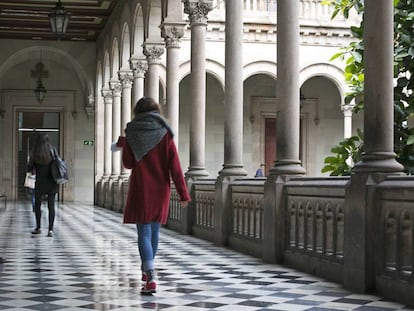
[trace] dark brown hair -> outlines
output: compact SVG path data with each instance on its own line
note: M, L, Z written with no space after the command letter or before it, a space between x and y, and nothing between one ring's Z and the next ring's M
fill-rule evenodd
M49 163L52 159L51 150L52 147L49 142L49 138L47 134L44 134L39 137L36 144L33 149L33 152L34 162L45 165Z
M149 97L142 97L136 104L134 110L134 114L136 115L140 113L155 111L159 113L160 113L160 106L153 98Z

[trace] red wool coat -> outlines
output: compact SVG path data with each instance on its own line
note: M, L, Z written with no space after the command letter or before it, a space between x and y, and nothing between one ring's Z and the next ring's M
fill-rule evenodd
M125 139L122 154L122 161L124 166L129 169L132 169L129 181L129 186L126 204L124 210L124 223L147 223L155 221L165 224L168 216L171 184L171 178L176 187L180 200L187 201L191 200L180 164L178 154L171 134L167 133L158 144L151 150L138 162L136 161L133 152Z

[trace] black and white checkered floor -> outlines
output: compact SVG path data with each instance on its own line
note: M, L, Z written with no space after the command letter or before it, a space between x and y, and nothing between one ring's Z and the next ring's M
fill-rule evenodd
M0 310L60 310L65 311L106 310L175 310L179 311L216 310L246 311L261 310L362 310L366 311L413 310L400 304L388 301L376 296L352 294L336 284L277 265L265 264L259 260L230 250L218 247L204 241L163 229L156 264L158 270L157 293L152 296L140 296L140 265L136 241L136 231L134 225L123 225L121 214L85 204L60 204L57 210L54 238L47 237L47 208L43 206L42 235L32 237L30 232L34 225L34 216L29 202L8 203L6 210L0 208L0 254L6 261L0 265Z

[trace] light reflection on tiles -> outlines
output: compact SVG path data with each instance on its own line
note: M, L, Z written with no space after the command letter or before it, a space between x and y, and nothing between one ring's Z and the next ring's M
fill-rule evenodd
M334 310L362 310L371 311L414 310L397 303L372 295L359 295L348 292L339 285L282 266L266 264L258 259L216 246L211 243L163 229L160 238L160 245L156 261L158 292L152 296L141 296L139 292L142 283L139 269L140 265L137 247L135 225L122 225L122 215L90 204L72 203L61 204L57 207L55 226L55 236L51 238L46 237L47 230L45 226L41 235L32 237L30 232L34 225L34 216L29 202L11 202L5 210L0 208L0 235L1 255L6 261L0 267L0 310L14 311L45 310L75 311L86 310L112 310L116 311L137 310L193 311L210 310L254 311L269 310L306 310L311 311ZM42 225L47 225L47 208L43 206Z

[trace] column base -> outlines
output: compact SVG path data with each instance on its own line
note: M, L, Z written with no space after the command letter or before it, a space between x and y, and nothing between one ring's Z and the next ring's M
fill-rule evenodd
M121 178L122 182L128 182L129 180L130 174L129 172L127 173L122 173L119 178L120 180Z
M192 167L190 166L185 174L186 177L189 178L204 178L208 176L209 176L209 174L205 169L204 167Z
M243 168L243 165L235 165L223 164L223 168L219 173L220 176L246 176L248 175L247 171Z
M396 160L396 154L393 152L375 152L371 153L363 153L361 162L356 163L352 170L353 172L358 173L370 173L374 172L397 173L402 173L404 170L404 166L397 161Z
M274 167L270 168L269 175L299 175L306 174L306 170L301 166L301 162L296 160L278 160L280 161L276 161Z

